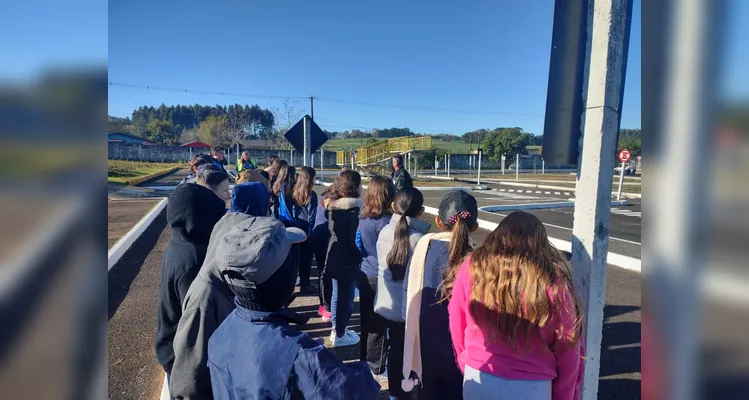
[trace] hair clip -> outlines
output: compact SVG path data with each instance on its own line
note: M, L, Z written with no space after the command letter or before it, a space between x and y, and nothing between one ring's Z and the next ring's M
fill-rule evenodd
M451 216L448 220L449 225L454 225L457 221L458 218L465 220L465 219L470 218L470 212L466 210L463 211L453 216Z

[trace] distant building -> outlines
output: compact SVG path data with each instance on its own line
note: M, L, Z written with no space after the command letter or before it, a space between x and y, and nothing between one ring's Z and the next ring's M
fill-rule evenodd
M135 144L150 145L154 145L154 143L146 139L126 133L118 132L108 133L108 142L118 142L126 144Z
M244 148L249 149L272 149L276 148L276 147L273 140L250 140L246 141L246 146L243 146Z
M211 145L205 143L200 141L193 141L180 145L180 147L203 148L211 148Z

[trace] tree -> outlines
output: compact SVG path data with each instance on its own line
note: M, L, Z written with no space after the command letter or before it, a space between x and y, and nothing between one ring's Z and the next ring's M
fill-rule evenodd
M514 155L525 151L525 147L533 143L533 135L523 132L521 128L497 128L486 135L482 143L484 153L493 161L501 161L502 154L506 155L505 166L508 168L514 157Z
M134 133L132 122L129 118L125 117L125 118L113 116L109 115L108 118L108 132L115 132Z
M228 122L226 116L216 116L212 115L207 117L205 121L201 122L198 128L197 133L199 140L212 146L221 147L225 147L229 142L226 136Z
M617 147L617 151L628 149L631 153L633 157L641 155L641 129L620 129L618 142Z
M166 145L175 145L180 135L176 130L170 121L167 121L158 119L154 119L147 124L146 129L146 138L154 143Z
M298 107L298 102L286 99L282 103L282 107L272 109L273 131L272 138L275 143L289 149L291 148L290 143L285 139L284 134L295 124L302 118L303 114Z

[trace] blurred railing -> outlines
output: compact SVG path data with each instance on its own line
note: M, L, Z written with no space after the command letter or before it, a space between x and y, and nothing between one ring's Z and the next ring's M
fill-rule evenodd
M356 154L355 165L360 166L365 166L374 164L388 158L394 153L403 153L416 150L427 150L432 148L432 136L419 136L417 137L401 137L378 141L355 149ZM337 165L351 165L351 152L343 150L337 152Z

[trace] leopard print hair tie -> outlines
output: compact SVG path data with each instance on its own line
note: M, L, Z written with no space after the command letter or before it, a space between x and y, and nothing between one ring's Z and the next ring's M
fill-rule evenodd
M452 216L447 220L450 225L453 225L457 222L458 218L465 220L465 219L470 218L471 215L469 211L464 211Z

